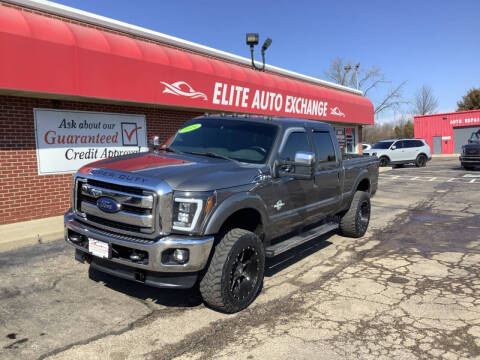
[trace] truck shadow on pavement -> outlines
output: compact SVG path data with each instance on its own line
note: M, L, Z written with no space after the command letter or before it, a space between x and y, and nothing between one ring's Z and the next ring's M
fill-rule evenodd
M273 258L267 258L265 265L265 277L271 277L281 271L311 255L333 244L327 240L338 232L332 230L331 232L315 238L299 246L293 248Z
M186 308L200 306L203 302L197 286L190 289L162 289L156 288L132 281L125 280L102 272L90 267L89 270L89 278L93 281L100 283L112 290L140 300L149 300L156 304L171 307L182 307ZM270 277L311 255L333 244L327 240L337 232L333 231L329 233L313 239L274 258L266 258L265 271L265 277Z
M195 287L191 289L162 289L149 286L129 280L125 280L99 271L91 267L89 269L89 277L92 281L103 283L103 285L117 292L142 300L150 299L153 303L170 307L194 307L203 303L199 293L198 289Z

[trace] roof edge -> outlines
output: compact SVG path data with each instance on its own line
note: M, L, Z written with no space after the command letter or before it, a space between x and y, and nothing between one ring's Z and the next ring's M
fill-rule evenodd
M250 66L251 59L182 39L162 33L92 13L49 1L45 0L0 0L3 2L35 10L49 13L102 27L152 40L193 51L202 54ZM363 95L362 91L288 70L278 67L266 64L265 69L270 72L328 87L359 95ZM258 61L254 61L259 65Z
M442 116L458 114L463 114L473 112L480 112L480 109L475 109L471 110L455 111L443 113L439 113L423 115L415 115L412 117L417 118L422 118L436 116Z

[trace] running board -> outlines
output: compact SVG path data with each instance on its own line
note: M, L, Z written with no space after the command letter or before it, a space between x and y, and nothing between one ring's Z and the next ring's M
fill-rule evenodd
M339 225L336 223L329 222L321 225L315 228L309 230L299 235L294 236L288 239L274 245L267 247L265 251L265 256L270 258L274 257L308 241L334 230L338 229Z

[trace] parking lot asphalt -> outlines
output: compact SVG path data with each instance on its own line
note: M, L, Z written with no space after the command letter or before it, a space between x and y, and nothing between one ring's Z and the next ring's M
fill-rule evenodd
M60 241L0 254L0 359L159 359L170 358L193 359L293 359L461 359L480 359L480 171L464 171L456 159L433 159L425 168L405 167L383 171L380 176L378 194L372 199L372 217L369 230L363 239L345 238L332 233L290 251L268 262L263 290L251 307L236 315L224 315L206 308L195 291L176 291L158 290L91 271L73 260L73 250Z

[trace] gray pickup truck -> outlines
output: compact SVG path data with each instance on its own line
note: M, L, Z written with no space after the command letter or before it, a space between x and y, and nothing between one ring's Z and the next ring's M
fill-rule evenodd
M102 160L83 167L74 175L72 206L65 215L65 240L76 248L75 258L105 273L162 288L189 288L197 285L206 304L219 311L231 313L244 309L255 299L262 286L266 257L273 257L323 234L337 230L347 237L362 237L366 232L370 217L370 197L376 193L378 177L378 159L374 157L342 154L332 127L326 123L296 119L275 119L212 116L197 118L187 122L168 143L149 152Z
M462 153L459 159L461 163L462 167L463 167L467 170L473 170L475 167L480 165L480 130L472 133L470 139L468 140L468 144L462 146Z

